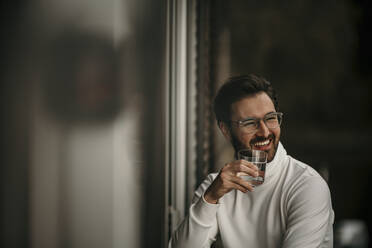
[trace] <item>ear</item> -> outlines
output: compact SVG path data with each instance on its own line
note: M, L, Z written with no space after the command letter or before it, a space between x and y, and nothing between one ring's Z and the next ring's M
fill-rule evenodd
M227 124L223 122L219 122L218 125L221 131L225 138L229 141L231 141L231 138L230 129L227 125Z

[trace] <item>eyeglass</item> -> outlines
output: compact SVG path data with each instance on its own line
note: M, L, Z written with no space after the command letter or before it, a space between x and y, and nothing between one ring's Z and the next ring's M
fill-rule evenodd
M266 115L262 118L248 118L244 120L235 121L231 121L231 123L236 123L244 132L251 133L255 132L258 128L260 124L260 121L263 120L265 124L269 129L273 129L277 128L281 125L283 114L284 113L278 112L274 112Z

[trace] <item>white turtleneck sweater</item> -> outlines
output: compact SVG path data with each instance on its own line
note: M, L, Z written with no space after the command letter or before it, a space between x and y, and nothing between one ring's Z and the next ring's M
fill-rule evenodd
M211 204L205 201L203 194L218 174L210 174L207 178L199 187L195 193L188 215L173 234L169 247L188 247L192 248L209 247L215 240L218 232L224 247L237 248L241 247L250 248L298 248L333 247L333 228L334 214L332 208L330 192L327 184L314 169L288 155L280 142L274 159L266 166L265 182L261 185L256 187L253 192L243 193L237 190L231 191L220 198L218 204Z

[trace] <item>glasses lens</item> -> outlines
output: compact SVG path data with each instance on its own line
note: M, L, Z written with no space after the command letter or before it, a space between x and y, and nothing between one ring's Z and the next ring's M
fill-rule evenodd
M268 115L265 119L265 121L266 125L270 128L276 128L280 126L281 122L281 114L279 113L275 113Z
M254 120L246 120L248 121L244 121L240 123L241 128L246 132L252 132L256 130L256 121Z
M272 113L267 115L263 120L268 128L273 129L279 127L282 121L282 113L278 112L279 113ZM248 119L250 120L240 121L237 122L239 126L243 131L247 133L251 133L256 131L258 126L259 126L260 119Z

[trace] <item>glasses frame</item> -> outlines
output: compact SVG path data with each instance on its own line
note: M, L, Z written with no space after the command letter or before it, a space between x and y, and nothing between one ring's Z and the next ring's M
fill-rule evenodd
M261 120L263 121L268 129L275 129L281 126L282 121L283 119L283 115L285 115L281 112L272 112L267 114L262 118L255 118L251 117L243 120L233 121L232 120L229 122L234 123L236 123L239 128L243 127L245 121L254 121L255 125L255 129L251 131L248 131L248 133L253 133L257 131L259 127ZM270 128L267 124L266 122L267 120L266 118L271 115L273 115L273 114L277 115L278 119L278 126L274 128Z

